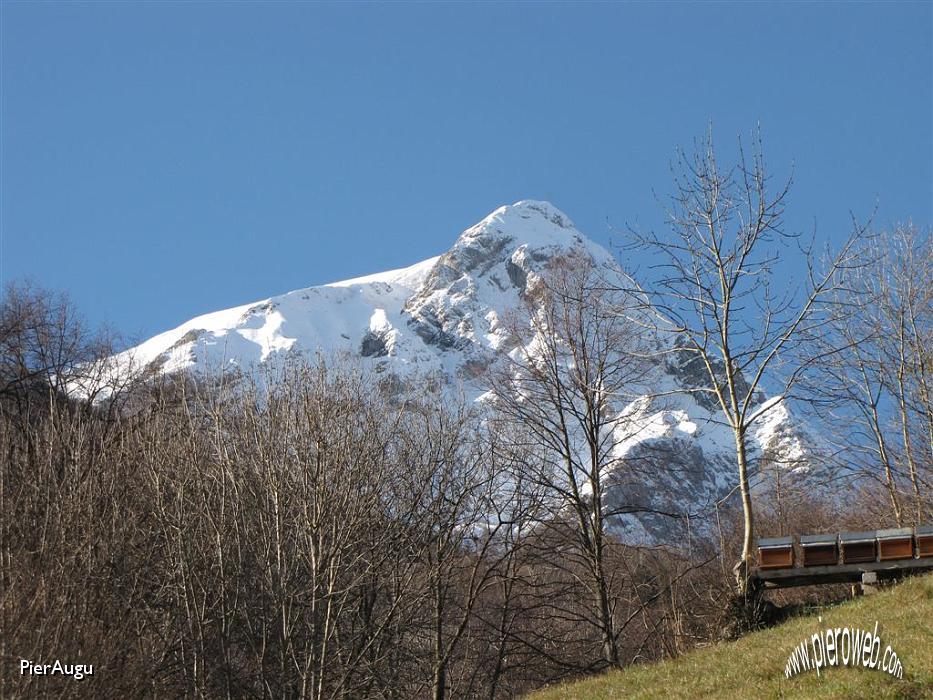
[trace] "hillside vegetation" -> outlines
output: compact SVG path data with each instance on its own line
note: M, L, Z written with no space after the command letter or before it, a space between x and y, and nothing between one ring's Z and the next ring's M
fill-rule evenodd
M719 644L692 652L674 660L637 666L574 683L558 686L532 694L528 700L601 700L605 698L847 698L933 698L933 574L911 579L874 595L817 610L773 628L748 635L737 641ZM795 646L816 632L831 627L855 627L872 630L877 620L882 649L889 644L903 661L904 679L898 680L877 670L832 667L821 671L819 676L812 670L789 679L784 676L785 665Z

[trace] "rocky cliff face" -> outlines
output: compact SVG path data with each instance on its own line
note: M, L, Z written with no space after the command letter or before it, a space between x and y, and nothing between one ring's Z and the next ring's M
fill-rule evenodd
M201 316L123 353L120 362L147 366L150 370L170 373L231 365L244 369L292 354L345 353L403 382L414 373L434 376L439 382L479 397L484 393L483 370L515 345L506 320L517 310L531 283L554 257L585 259L608 278L626 286L629 280L610 253L578 232L568 217L548 202L524 201L498 209L459 236L448 252L404 269L299 290L251 304ZM665 511L696 512L729 492L735 486L734 441L716 404L707 395L678 393L704 384L703 369L689 353L679 352L666 341L652 339L661 351L649 367L643 390L666 393L664 400L649 401L645 395L628 397L616 409L633 417L641 428L617 447L627 456L648 458L665 467L651 470L650 476L614 475L610 506L624 509L631 500ZM755 453L773 457L799 473L808 442L784 405L776 404L754 430ZM617 529L635 539L650 539L670 531L671 519L644 514L616 518Z

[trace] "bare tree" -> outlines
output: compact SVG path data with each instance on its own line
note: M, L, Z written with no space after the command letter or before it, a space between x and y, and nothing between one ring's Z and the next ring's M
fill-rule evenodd
M738 587L744 592L752 553L754 518L750 484L753 470L750 440L750 428L778 404L791 399L798 380L814 361L806 349L811 339L828 321L828 311L841 271L855 264L854 244L863 231L858 227L833 258L820 265L811 247L800 247L800 237L786 229L783 218L791 179L773 191L758 136L751 160L747 160L740 142L738 161L733 167L720 166L710 134L698 143L692 155L679 151L674 193L666 213L672 236L632 233L635 244L649 251L658 261L651 269L658 272L657 279L639 281L656 314L657 326L677 339L672 352L688 352L700 361L709 383L687 391L714 397L734 435L738 484L744 516L741 556L736 568ZM784 250L797 245L807 273L799 284L774 285L774 271ZM767 383L777 399L762 403L760 393Z
M415 511L419 524L414 543L420 561L430 614L427 635L431 652L431 697L441 700L450 692L450 670L483 593L490 584L499 559L503 554L499 533L509 525L498 516L497 499L508 499L508 483L493 471L472 409L451 398L452 404L449 408L442 402L410 402L406 408L406 429L400 436L411 479L411 492L419 495Z
M638 512L631 504L615 507L608 489L614 478L633 467L625 460L622 443L633 438L640 426L622 409L638 382L644 378L645 366L635 349L639 340L627 315L631 301L622 293L610 290L595 262L580 255L563 260L558 259L528 288L526 313L512 327L517 346L494 382L494 402L501 418L521 428L527 442L520 460L521 482L541 488L549 511L539 524L565 534L564 522L574 523L564 555L577 560L586 574L580 582L591 595L590 619L599 632L602 663L615 666L621 663L618 640L621 630L617 619L616 576L607 564L609 543L608 523L624 512Z
M884 239L887 256L880 261L883 266L878 277L883 295L882 306L890 333L884 334L892 346L889 351L892 370L889 383L896 402L902 458L911 485L912 497L912 519L915 525L922 523L930 505L923 502L930 486L929 477L933 461L933 414L930 391L933 375L930 364L931 353L929 343L933 336L933 244L928 236L924 237L913 226L900 226ZM926 439L917 439L918 435L925 435Z
M841 344L845 351L825 357L819 376L819 387L829 398L827 415L834 424L845 420L852 428L836 437L845 454L844 464L857 475L877 482L883 487L890 505L890 517L898 524L922 522L929 511L930 476L933 465L933 412L931 408L931 366L930 343L933 333L933 246L929 237L911 226L900 226L867 239L861 247L866 266L847 272L845 287L838 292L838 308L846 310L820 340L825 348Z

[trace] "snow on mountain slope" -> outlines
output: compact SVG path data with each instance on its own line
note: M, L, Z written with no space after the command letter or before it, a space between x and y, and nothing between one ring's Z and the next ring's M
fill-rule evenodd
M121 354L122 359L169 373L224 363L245 367L263 362L276 354L293 350L348 350L360 346L367 331L388 332L391 327L390 317L398 325L402 305L419 285L438 258L433 258L409 267L295 291L253 303L203 315L159 335Z
M555 253L576 250L619 272L610 254L575 230L567 216L545 202L523 201L500 208L462 234L448 252L410 267L299 290L249 304L200 316L122 353L121 360L169 373L223 364L247 367L290 352L352 352L375 364L390 363L397 373L416 366L422 371L440 370L462 377L465 358L477 361L484 351L497 349L505 335L500 323L506 314L517 306L527 278Z
M235 308L199 316L120 355L120 362L167 373L223 366L248 367L294 353L347 353L380 372L390 372L403 379L412 372L435 375L452 386L465 386L475 398L483 394L482 370L514 346L506 321L515 311L532 280L554 256L586 258L609 279L626 286L629 280L610 253L581 234L566 215L549 203L526 200L500 208L461 234L447 252L410 267L299 290ZM640 427L617 447L627 456L660 455L664 466L653 479L623 483L621 474L617 494L634 495L660 509L694 513L734 489L734 440L717 406L700 394L675 393L702 384L704 371L688 352L659 353L641 387L633 393L662 392L672 395L658 402L636 397L616 409L632 416ZM806 445L785 404L775 404L754 428L755 451L793 464L806 454ZM642 539L669 528L669 520L648 515L620 518L619 528Z

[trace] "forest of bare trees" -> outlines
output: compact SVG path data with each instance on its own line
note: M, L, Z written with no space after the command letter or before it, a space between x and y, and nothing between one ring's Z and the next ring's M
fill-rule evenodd
M628 549L606 532L592 497L566 493L575 471L562 481L549 475L564 468L559 446L527 437L537 427L506 407L494 421L477 407L390 392L357 366L323 359L235 377L138 381L93 402L67 395L110 347L85 333L68 303L32 288L10 288L3 310L2 507L4 659L56 657L94 665L94 675L80 682L3 672L5 696L82 696L93 683L95 696L324 697L508 697L555 679L671 654L710 634L719 611L697 587L693 564L677 552ZM605 459L600 412L582 381L575 381L578 391L565 407L592 430L592 460ZM597 468L592 474L591 493L599 494ZM609 378L618 370L596 367Z

